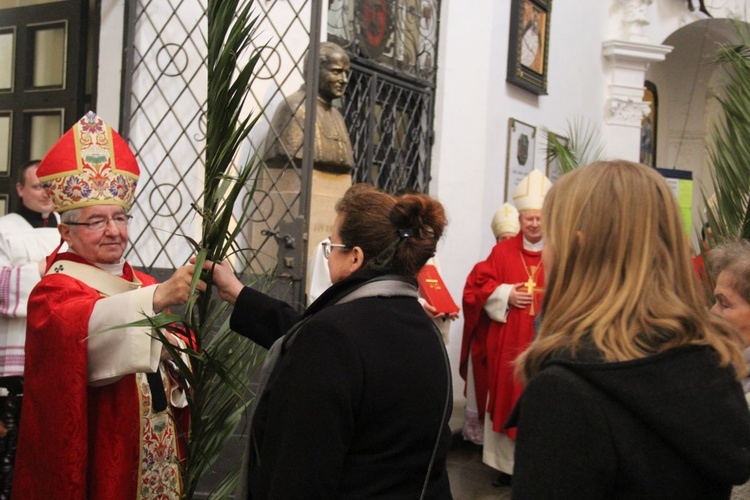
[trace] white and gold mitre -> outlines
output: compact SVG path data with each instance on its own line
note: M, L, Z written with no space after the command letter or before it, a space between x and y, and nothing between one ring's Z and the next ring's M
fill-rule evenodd
M513 192L513 197L514 203L519 212L525 210L541 210L545 196L553 184L540 170L532 170L515 188Z
M520 230L520 226L518 218L518 210L512 205L506 202L502 206L494 215L491 224L492 231L496 239L503 233L510 233L517 234Z

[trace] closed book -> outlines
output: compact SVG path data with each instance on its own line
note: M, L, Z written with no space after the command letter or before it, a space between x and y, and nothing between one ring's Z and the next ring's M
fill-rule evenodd
M452 298L449 292L435 266L431 264L426 264L417 275L420 293L427 301L431 305L436 309L438 313L447 314L458 312L459 308Z

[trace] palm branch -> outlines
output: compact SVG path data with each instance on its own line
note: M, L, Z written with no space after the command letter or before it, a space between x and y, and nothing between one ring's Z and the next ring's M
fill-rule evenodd
M244 211L237 214L234 208L238 199L249 189L251 195L255 188L254 183L248 186L248 181L260 164L254 158L235 169L235 162L241 147L260 115L243 114L248 89L252 81L260 53L252 44L257 18L252 15L253 0L207 0L207 81L205 170L202 206L192 206L202 218L201 242L190 240L196 252L195 265L200 269L207 260L219 262L244 250L237 247L237 240L246 223ZM188 451L188 459L182 470L183 498L193 498L200 481L212 472L216 460L237 428L252 396L247 384L262 359L264 350L230 331L228 305L210 293L196 294L188 303L184 315L162 315L145 320L154 330L172 356L181 375L189 384L188 401L191 428L182 430L181 436ZM194 335L195 345L185 349L176 348L167 342L162 330L174 329L176 324L185 324ZM212 498L225 498L235 489L241 468L234 466L220 478L211 494ZM211 271L194 275L192 285L194 291L199 278L211 284ZM183 361L179 354L188 355L189 363Z
M745 35L742 45L728 45L720 48L717 61L724 65L725 81L714 95L718 102L723 113L720 119L711 127L711 141L708 150L714 196L709 197L703 194L704 203L707 209L705 216L717 242L738 238L750 238L750 213L748 209L748 194L750 190L750 121L746 112L750 107L750 44Z
M201 242L186 237L196 252L195 267L201 269L206 261L220 262L229 257L241 255L246 249L239 248L237 242L246 221L246 211L235 212L236 201L248 191L251 199L256 183L247 184L261 166L256 157L251 157L245 165L234 168L242 146L260 115L244 114L245 101L261 51L252 44L257 20L252 14L253 0L208 0L207 17L207 81L205 171L202 205L192 205L202 220ZM183 314L162 313L127 325L150 327L169 353L186 385L190 420L189 429L180 429L180 438L189 458L182 465L183 498L193 498L200 481L214 473L214 464L240 423L253 395L247 384L266 353L264 349L230 331L228 305L210 293L192 294ZM241 468L234 464L217 482L209 498L225 498L235 491ZM193 344L185 348L174 347L167 339L165 332L181 334L190 330ZM211 271L193 276L192 287L194 292L200 278L211 286ZM257 280L268 285L268 276L259 276Z
M601 139L599 131L595 126L579 117L572 122L568 120L565 135L569 138L567 142L563 141L558 135L542 129L548 143L547 154L547 162L558 161L563 174L583 165L603 159L604 155L604 145Z

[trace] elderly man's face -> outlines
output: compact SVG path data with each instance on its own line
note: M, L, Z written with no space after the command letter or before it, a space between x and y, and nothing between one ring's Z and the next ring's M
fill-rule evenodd
M127 245L127 224L119 224L114 221L119 220L121 223L126 213L122 207L114 205L97 205L83 208L76 223L90 223L104 220L105 224L103 229L93 229L86 225L76 225L62 224L58 227L63 238L74 252L90 262L97 264L114 264L120 262Z
M321 63L319 85L319 95L328 102L343 95L344 89L348 80L348 76L350 69L350 65L348 56L341 52L330 53L327 63Z
M542 237L541 228L541 210L528 209L520 212L519 217L520 226L524 237L531 243L536 243L540 241Z

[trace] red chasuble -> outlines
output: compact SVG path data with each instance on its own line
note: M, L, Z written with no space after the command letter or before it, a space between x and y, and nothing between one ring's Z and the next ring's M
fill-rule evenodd
M522 386L513 373L515 360L528 346L534 338L534 320L540 310L545 273L541 267L541 253L523 249L523 236L520 232L516 237L497 243L487 260L477 265L468 279L464 293L464 307L465 321L473 330L472 339L486 338L488 411L493 423L493 431L504 433L515 440L516 429L502 429L522 391ZM533 305L523 309L510 306L505 324L491 320L482 309L490 295L502 284L528 283L531 275L536 286ZM477 392L478 405L481 393ZM462 360L466 354L462 348Z
M51 274L44 277L32 292L29 303L24 394L12 493L13 499L115 499L160 498L158 491L163 483L176 480L169 476L145 486L143 470L171 455L176 456L173 443L157 442L147 427L154 422L152 417L142 418L151 412L148 385L143 383L143 374L125 375L115 383L98 387L89 387L87 377L87 350L88 324L95 302L102 298L98 291L65 274ZM125 264L125 279L132 280L134 274L145 286L157 283L152 277L135 271ZM187 411L171 409L186 430ZM60 254L57 258L86 263L81 258L71 254ZM170 418L167 411L161 413Z
M486 275L490 270L482 270L489 266L488 261L483 261L476 264L467 278L463 293L462 306L464 321L459 370L460 376L468 382L468 367L470 355L479 422L483 422L487 403L488 379L488 364L486 346L487 333L491 322L483 308L488 296L477 283L479 275Z

